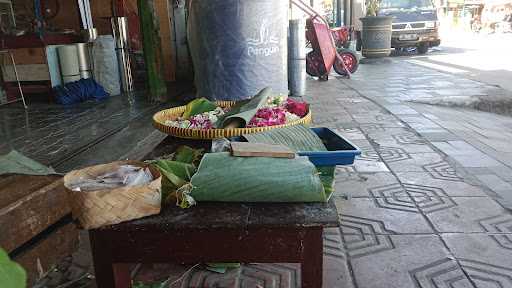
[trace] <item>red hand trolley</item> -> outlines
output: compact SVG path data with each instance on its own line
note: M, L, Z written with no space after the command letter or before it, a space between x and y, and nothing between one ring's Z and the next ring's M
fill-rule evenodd
M349 38L350 30L345 27L339 27L330 29L327 20L323 17L315 10L310 6L306 4L301 0L291 0L291 3L295 5L306 13L309 17L306 21L306 39L309 43L313 51L309 52L306 57L306 72L312 76L327 80L332 67L340 75L349 77L358 69L358 61L357 54L352 50L344 48Z

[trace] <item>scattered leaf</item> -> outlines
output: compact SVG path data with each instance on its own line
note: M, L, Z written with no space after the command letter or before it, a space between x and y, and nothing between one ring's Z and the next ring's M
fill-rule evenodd
M220 273L224 273L229 269L235 268L239 268L240 267L240 263L206 263L206 269L213 272Z
M15 262L11 261L8 255L4 250L0 248L0 283L2 287L17 288L25 288L27 279L26 273L24 269L20 265Z

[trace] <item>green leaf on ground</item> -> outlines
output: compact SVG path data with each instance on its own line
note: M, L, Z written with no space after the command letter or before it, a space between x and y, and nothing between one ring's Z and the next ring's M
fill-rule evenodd
M165 282L161 282L155 283L147 284L140 282L133 283L132 287L135 288L167 288L168 286L168 281L163 281Z
M240 263L206 263L206 269L213 272L220 273L224 273L229 269L235 268L239 268L240 267Z
M1 287L17 288L25 288L27 279L26 273L24 269L20 265L15 262L11 261L8 255L4 250L0 248L0 281Z

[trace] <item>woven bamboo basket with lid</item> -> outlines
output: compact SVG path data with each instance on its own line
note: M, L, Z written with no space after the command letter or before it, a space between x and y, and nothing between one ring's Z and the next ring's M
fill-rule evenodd
M226 138L261 132L273 129L302 124L307 125L312 122L312 116L311 111L308 106L308 113L300 119L281 125L270 126L262 127L242 128L214 129L193 129L173 127L164 124L168 120L175 120L184 113L186 106L181 106L173 108L167 109L156 113L153 117L153 126L162 132L179 138L196 139L204 139L204 140L220 138ZM216 101L217 105L224 108L230 108L237 103L233 101Z
M158 169L142 162L134 161L119 161L111 163L93 166L67 173L64 178L64 184L70 192L72 203L72 216L79 221L81 227L85 229L92 229L101 227L160 213L161 205L161 175ZM70 188L72 184L87 178L92 178L115 170L122 165L132 165L140 167L148 167L154 179L146 185L89 191L72 191Z

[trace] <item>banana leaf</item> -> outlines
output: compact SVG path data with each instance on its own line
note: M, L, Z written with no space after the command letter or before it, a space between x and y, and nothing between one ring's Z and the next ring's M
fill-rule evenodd
M7 174L15 174L38 175L42 175L57 174L53 169L31 159L16 151L17 150L11 150L8 154L4 155L0 155L0 175Z
M206 112L212 111L216 109L217 107L218 106L214 103L204 98L199 98L189 102L186 106L186 107L185 111L182 116L184 119L188 119L196 115Z
M162 201L165 203L169 202L172 200L176 199L175 193L177 189L178 189L189 182L192 176L196 172L196 168L194 165L176 161L168 160L158 160L151 163L158 168L162 175Z
M250 100L243 101L232 107L230 111L221 118L218 126L224 128L228 126L231 128L242 128L246 126L254 116L256 114L257 110L264 106L266 102L272 91L270 87L267 87L262 90Z
M295 151L327 151L327 150L321 139L308 127L301 125L291 126L277 129L273 129L259 133L249 134L244 134L243 136L248 142L272 144L278 144L287 146Z
M310 129L302 125L297 125L295 126L281 128L253 134L246 134L242 136L249 142L285 145L295 151L327 151L327 150L321 139ZM334 184L335 166L323 166L317 168L318 171L327 196L329 199L334 190Z
M260 157L232 157L229 152L205 154L196 172L191 180L191 191L186 193L196 201L239 202L326 202L328 199L315 166L305 157L299 156L293 159Z
M189 164L193 164L195 166L199 163L204 151L203 149L195 149L188 146L181 146L180 145L174 154L173 160L175 161Z

